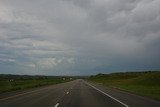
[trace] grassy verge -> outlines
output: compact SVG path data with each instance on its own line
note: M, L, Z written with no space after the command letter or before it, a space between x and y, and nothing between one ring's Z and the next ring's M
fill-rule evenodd
M72 80L71 77L64 77L48 76L29 76L23 75L25 76L15 75L0 75L0 93L11 91L24 89L29 88L37 87L47 85L56 84L70 81Z
M104 74L100 74L93 76L90 77L89 80L95 82L103 84L105 86L115 87L124 90L140 95L148 97L155 99L160 100L160 72L127 72L125 73L120 73Z

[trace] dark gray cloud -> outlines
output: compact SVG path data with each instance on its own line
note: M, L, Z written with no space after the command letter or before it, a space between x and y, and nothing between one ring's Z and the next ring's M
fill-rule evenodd
M7 0L0 0L0 69L1 67L0 73L29 74L61 75L80 75L95 74L99 72L107 73L108 72L124 71L145 70L160 70L160 64L159 58L160 50L160 6L160 0L13 0L15 1Z

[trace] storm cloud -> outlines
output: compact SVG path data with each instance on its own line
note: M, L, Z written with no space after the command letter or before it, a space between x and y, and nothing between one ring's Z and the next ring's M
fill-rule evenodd
M56 75L84 75L95 74L100 72L104 73L122 71L152 70L160 70L160 0L0 0L0 73L24 74Z

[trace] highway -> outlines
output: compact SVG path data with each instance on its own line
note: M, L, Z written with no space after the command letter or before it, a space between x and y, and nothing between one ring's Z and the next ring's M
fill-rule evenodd
M39 88L29 89L21 91L7 92L9 93L0 94L0 107L160 107L160 101L158 101L143 97L125 92L117 89L102 87L104 86L89 83L83 80L79 79L80 80L76 80L69 82L63 83L55 85L41 87Z

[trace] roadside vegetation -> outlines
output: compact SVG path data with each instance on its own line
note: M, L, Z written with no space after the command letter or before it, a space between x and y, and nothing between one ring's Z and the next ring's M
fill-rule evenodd
M94 82L102 84L105 86L107 86L121 89L127 91L144 96L146 96L155 99L160 100L160 72L156 71L149 71L145 72L130 72L120 73L102 74L98 74L94 76L89 77L88 80Z
M1 74L0 77L0 93L11 91L24 89L29 88L37 87L47 85L56 84L70 81L74 79L75 78L69 77L65 77L67 76L61 77L63 76L59 77L61 76L36 76L20 75L7 75Z

